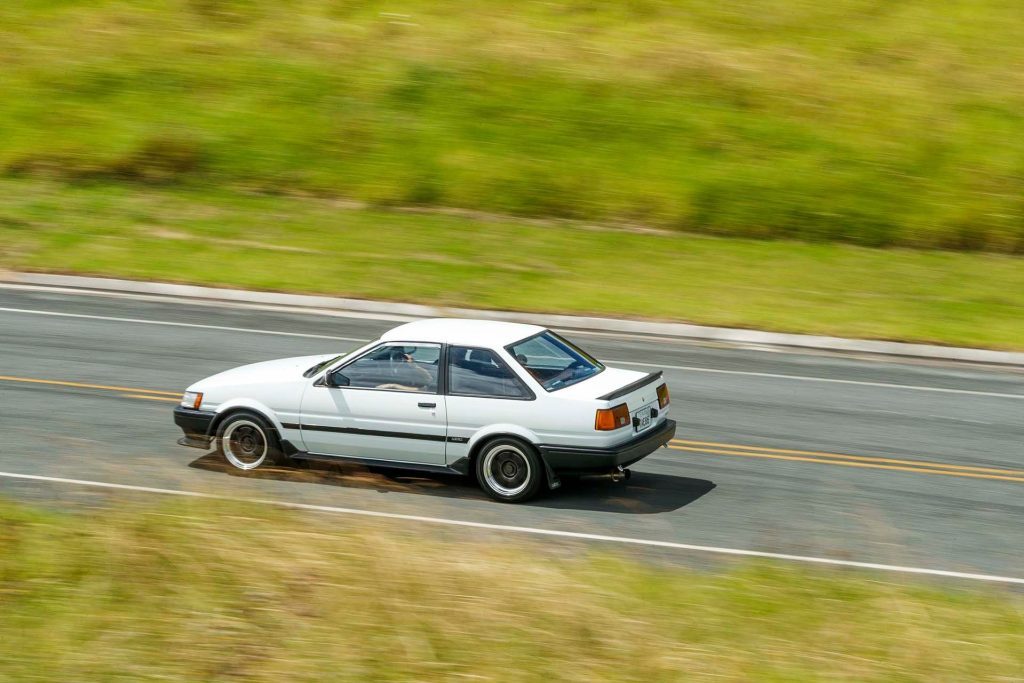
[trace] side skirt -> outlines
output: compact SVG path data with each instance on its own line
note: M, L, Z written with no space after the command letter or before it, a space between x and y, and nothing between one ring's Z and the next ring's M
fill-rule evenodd
M412 463L362 457L326 455L300 451L290 455L291 459L299 461L347 462L369 466L447 474L469 475L469 458L462 458L449 465L436 465L425 463Z

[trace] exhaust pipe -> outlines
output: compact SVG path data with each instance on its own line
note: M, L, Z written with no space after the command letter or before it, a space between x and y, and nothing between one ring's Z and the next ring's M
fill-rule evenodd
M631 476L631 472L629 469L625 469L621 466L618 466L616 470L612 472L610 476L612 481L617 483L624 481L629 480Z

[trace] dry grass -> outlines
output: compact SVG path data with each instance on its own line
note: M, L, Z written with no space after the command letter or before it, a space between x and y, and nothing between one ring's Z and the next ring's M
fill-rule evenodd
M745 565L720 574L652 567L619 557L549 552L549 547L507 538L487 542L422 535L422 529L387 526L339 526L339 520L223 503L190 501L155 507L124 503L113 510L80 516L53 516L8 503L0 508L0 681L235 680L265 681L364 680L651 681L709 679L740 680L1011 680L1024 670L1024 634L1020 596L991 592L942 590L867 575L800 570L779 565Z

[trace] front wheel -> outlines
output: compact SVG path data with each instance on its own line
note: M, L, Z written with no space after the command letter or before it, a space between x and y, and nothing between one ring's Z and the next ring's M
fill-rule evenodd
M220 425L217 431L217 447L228 463L237 469L245 471L255 469L266 463L280 464L283 458L271 428L264 419L254 413L237 413L226 418Z
M476 460L476 472L479 485L489 496L498 501L512 503L525 501L537 494L543 483L545 476L543 464L533 448L520 440L511 438L501 438L486 444Z

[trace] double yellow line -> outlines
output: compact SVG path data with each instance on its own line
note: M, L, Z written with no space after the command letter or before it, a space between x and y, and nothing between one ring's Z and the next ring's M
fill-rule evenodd
M1006 481L1024 482L1024 470L978 467L936 462L813 451L760 447L723 443L676 439L671 441L669 447L675 450L707 454L816 463L852 467L877 469Z
M803 450L783 449L715 442L676 439L671 441L669 447L675 450L703 454L794 461L852 467L1015 482L1024 482L1024 470L978 467L926 461ZM181 393L130 387L0 375L0 381L45 385L118 392L120 396L128 398L172 402L178 403Z
M45 385L121 392L122 397L160 401L179 402L182 396L182 392L172 392L139 388L65 381L7 376L0 375L0 381Z

